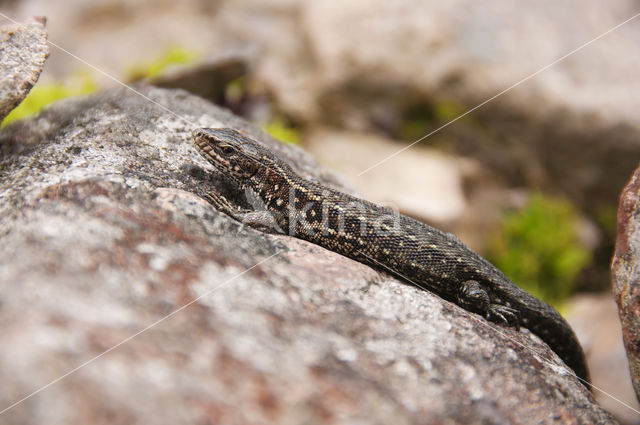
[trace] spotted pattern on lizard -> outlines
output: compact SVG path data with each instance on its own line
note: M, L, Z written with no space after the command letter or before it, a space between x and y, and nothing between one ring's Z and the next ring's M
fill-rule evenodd
M206 195L207 200L224 213L262 230L271 229L308 241L378 269L388 271L405 279L491 321L517 327L526 327L545 341L576 374L581 380L590 381L582 349L572 329L555 309L521 289L489 262L466 246L456 237L390 209L335 190L300 176L288 164L258 142L233 129L199 129L192 133L196 146L204 157L226 176L240 197L245 196L254 209L243 210L220 194L212 192Z

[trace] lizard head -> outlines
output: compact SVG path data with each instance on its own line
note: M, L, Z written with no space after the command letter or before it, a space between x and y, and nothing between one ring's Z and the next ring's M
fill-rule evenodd
M192 134L196 145L203 156L220 171L235 181L242 183L254 175L263 168L269 166L268 162L270 156L263 147L234 129L226 128L215 129L211 128L196 129Z

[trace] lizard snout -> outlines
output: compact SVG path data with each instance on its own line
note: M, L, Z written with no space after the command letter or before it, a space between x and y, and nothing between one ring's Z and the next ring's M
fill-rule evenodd
M192 136L194 139L198 139L203 137L205 134L206 133L204 129L196 129L192 131Z

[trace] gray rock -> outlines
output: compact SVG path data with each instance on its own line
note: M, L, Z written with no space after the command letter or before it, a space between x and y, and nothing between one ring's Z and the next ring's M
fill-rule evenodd
M498 327L433 295L322 248L287 236L262 234L220 214L198 196L222 182L189 141L191 129L202 126L231 126L247 132L278 152L304 174L339 188L339 181L295 147L278 144L247 123L197 97L178 90L139 87L156 105L123 89L59 102L34 119L16 123L0 132L0 329L0 410L3 424L132 423L269 423L288 424L311 423L461 423L466 424L615 423L611 416L594 402L588 390L568 373L556 355L529 331ZM62 376L59 380L6 411L8 407Z
M640 260L640 168L638 168L633 175L621 195L618 213L618 233L616 243L616 248L612 264L612 281L614 297L617 303L628 361L636 396L640 401L640 314L640 274L638 268Z
M9 24L0 28L0 122L25 98L39 77L49 52L44 17L24 25L18 24Z

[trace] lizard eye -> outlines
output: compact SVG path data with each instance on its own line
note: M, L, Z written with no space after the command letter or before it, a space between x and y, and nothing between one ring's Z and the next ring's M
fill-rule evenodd
M232 147L229 145L224 145L220 147L220 150L223 154L228 155L232 154L234 151L233 147Z

